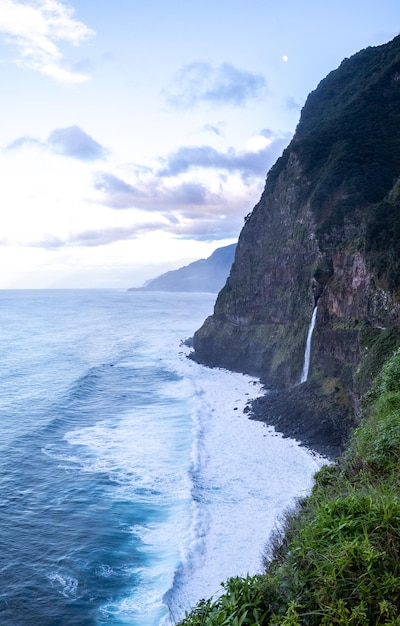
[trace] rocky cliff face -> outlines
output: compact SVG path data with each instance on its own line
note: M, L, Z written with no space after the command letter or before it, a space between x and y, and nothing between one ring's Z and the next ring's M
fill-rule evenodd
M325 78L307 100L293 140L269 173L262 197L246 221L240 236L231 273L217 300L214 313L194 335L194 359L208 364L259 375L268 387L281 388L300 382L307 332L314 307L319 306L313 340L309 385L317 385L321 392L345 410L356 407L358 394L365 389L382 360L400 341L400 36L385 45L367 49L344 61L340 67Z

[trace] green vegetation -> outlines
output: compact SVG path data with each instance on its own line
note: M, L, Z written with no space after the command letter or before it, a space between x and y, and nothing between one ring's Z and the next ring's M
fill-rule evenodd
M181 622L181 626L245 625L251 626L341 625L345 626L400 625L400 348L385 363L371 389L364 397L360 425L354 432L343 455L336 464L323 467L317 474L314 488L310 496L300 501L296 511L287 516L283 530L277 531L271 541L265 564L265 573L251 577L230 579L223 586L223 593L218 599L204 600Z
M375 379L381 369L383 364L390 356L395 348L400 345L400 328L395 326L385 329L378 328L365 323L359 323L358 336L359 342L362 352L362 357L361 362L354 376L355 385L358 395L362 395L371 386L371 381Z
M399 205L398 201L383 202L399 175L400 143L398 131L400 122L400 36L385 45L366 49L343 61L339 68L322 80L316 90L309 94L293 141L271 170L267 180L267 187L273 186L279 175L287 166L291 154L295 154L300 163L304 180L309 181L309 185L303 185L303 202L309 201L316 221L317 233L320 243L329 253L343 238L343 233L349 233L349 223L353 223L362 239L362 232L372 216L373 223L367 236L374 250L382 252L385 242L380 240L381 234L390 244L400 241L392 229L395 224L395 212ZM377 257L376 262L382 265L386 260ZM398 256L395 250L393 259L398 262Z
M309 176L318 180L314 193L315 207L321 218L327 218L322 214L324 201L330 198L346 181L346 197L339 202L345 216L356 204L374 203L382 199L392 186L393 180L398 174L400 147L398 136L400 83L398 79L400 64L400 39L396 38L384 46L366 49L343 62L338 70L329 74L309 96L298 127L295 148ZM349 201L349 196L356 197Z
M371 219L367 226L366 233L366 250L370 259L370 266L375 272L382 285L391 291L399 290L400 286L400 223L399 219L400 209L400 179L398 179L395 184L388 198L377 204L373 208L371 212Z

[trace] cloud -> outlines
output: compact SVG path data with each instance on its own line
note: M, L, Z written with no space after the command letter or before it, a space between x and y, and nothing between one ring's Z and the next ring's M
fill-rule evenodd
M268 171L289 141L289 135L275 137L264 143L264 147L258 150L250 149L240 151L232 148L225 152L221 152L210 146L198 146L182 147L168 156L163 167L158 171L158 175L166 177L179 175L186 172L195 167L216 169L231 172L239 172L243 178L255 176L265 176ZM263 137L268 137L264 133ZM258 142L261 147L263 144Z
M94 188L103 194L103 198L102 203L114 209L128 209L134 207L136 202L143 194L135 187L113 174L105 172L98 172L95 176Z
M288 109L293 110L301 110L302 106L303 105L298 104L293 97L288 97L286 100L286 105Z
M210 241L237 238L243 223L244 215L248 213L262 190L262 184L259 180L250 187L237 185L234 191L222 187L214 193L206 184L194 181L177 181L174 185L168 184L159 177L155 177L138 188L111 174L102 173L98 176L96 186L101 195L95 201L112 209L126 209L134 211L132 219L138 219L142 221L134 232L134 236L156 230L160 230L180 239L194 239L200 241ZM101 245L105 237L119 235L119 231L111 229L108 235L103 231L90 240L85 236L85 245ZM155 220L149 221L143 220L145 214L150 212L154 214Z
M275 139L277 136L276 132L269 128L263 128L258 134L269 139Z
M199 183L193 182L184 182L170 191L170 194L173 198L176 204L195 205L204 205L206 202L207 191L204 185Z
M290 135L278 135L266 128L250 139L243 150L229 149L223 152L209 146L188 146L179 148L164 159L162 168L144 172L142 177L133 169L125 171L123 178L108 172L97 172L94 187L98 193L95 201L111 209L127 209L145 213L152 212L157 219L148 227L162 230L178 238L192 238L200 241L223 240L237 237L243 224L243 219L259 197L267 172L290 140Z
M118 241L135 239L142 235L156 231L163 231L179 238L195 239L201 241L211 241L215 239L237 238L238 226L235 222L228 223L221 220L217 229L213 218L197 220L173 219L167 220L161 219L124 226L96 229L89 229L73 233L64 239L50 235L46 235L25 245L35 248L55 249L77 247L96 247L113 244ZM2 245L15 245L15 242L4 241Z
M38 139L28 136L24 136L18 138L6 147L6 150L17 150L21 148L23 148L27 146L39 146L39 147L43 145Z
M213 133L214 134L218 136L223 136L223 132L217 127L210 124L206 124L203 128L204 131Z
M124 226L99 229L90 229L80 232L72 234L65 243L66 246L94 247L108 245L117 241L134 239L138 237L142 234L163 228L164 224L160 221L156 222L151 222L135 224L128 226Z
M75 125L70 127L56 129L51 132L46 142L42 142L35 138L28 136L19 137L6 147L6 150L17 150L26 147L39 147L47 149L56 154L69 157L83 161L92 161L100 159L104 159L107 155L108 151L80 128Z
M45 234L43 238L32 241L27 245L32 248L44 248L50 250L81 247L89 248L110 245L118 241L133 240L143 235L157 231L161 231L180 239L194 239L200 241L210 241L237 238L243 219L237 217L233 219L217 219L213 216L201 216L200 219L175 218L169 220L160 218L160 219L133 224L126 226L119 226L107 228L89 229L72 233L67 237L63 238ZM15 242L4 241L2 245L15 245Z
M105 158L107 151L97 142L93 138L87 134L79 127L75 125L70 127L60 129L56 129L48 136L47 144L55 153L85 161L90 161Z
M160 231L167 233L178 239L194 239L198 241L210 241L237 238L242 222L242 217L234 216L229 219L221 219L214 215L205 216L201 215L190 218L182 216L167 218L162 216L154 220L135 223L134 224L99 228L90 228L80 231L73 232L64 237L53 235L48 233L39 238L22 242L15 239L4 239L0 241L0 246L17 246L22 245L32 248L41 248L51 251L75 248L93 248L111 245L119 241L127 241L137 239L143 235Z
M41 239L28 242L23 242L26 246L36 248L55 249L63 247L67 244L62 238L49 234L45 234ZM15 245L16 242L12 241L7 245Z
M238 236L245 216L259 198L267 171L289 140L289 136L278 136L266 128L251 138L242 149L218 150L209 145L197 146L184 146L158 161L140 168L128 163L117 166L112 159L102 163L94 160L104 158L105 149L78 126L53 130L45 142L29 136L18 137L7 149L14 149L14 155L3 154L4 160L12 165L15 178L10 178L9 188L14 180L19 184L21 171L25 172L24 189L21 199L29 196L30 222L14 220L14 227L7 230L11 239L17 240L30 247L51 250L79 248L96 248L126 241L164 234L176 239L206 241L234 239ZM39 168L19 167L20 163L37 163ZM44 190L47 198L46 206L42 207L39 199ZM14 192L15 209L24 204Z
M95 188L106 193L111 194L127 194L136 195L137 193L136 189L131 185L127 183L118 177L112 174L108 173L99 173L95 184Z
M186 108L191 108L203 102L218 105L225 105L242 106L250 99L257 97L266 90L266 82L263 76L238 69L229 63L225 63L218 67L214 67L210 64L205 62L195 62L183 67L175 77L170 87L164 94L170 105Z
M173 235L181 239L194 240L204 242L210 242L220 240L237 239L243 222L240 218L219 220L210 218L191 222L183 222L165 229Z
M118 241L134 239L143 234L164 228L166 222L160 221L156 221L134 224L127 226L116 226L107 228L89 229L74 232L65 237L54 236L46 233L43 237L27 242L23 244L32 248L44 248L48 250L52 250L65 248L86 247L95 247L112 244ZM1 245L17 245L21 242L10 240L2 240Z
M171 207L201 205L205 205L210 195L203 184L195 182L182 182L172 187L166 188L159 177L154 178L139 188L128 183L113 174L104 172L98 172L95 177L94 188L102 194L101 203L113 209L123 209L138 208L150 211L168 212Z
M0 0L0 31L6 42L17 48L18 54L16 63L32 69L63 83L81 83L89 80L90 76L68 69L64 64L63 56L58 46L58 42L67 42L76 47L94 33L87 26L73 18L73 9L58 0L29 0L24 3L13 0Z

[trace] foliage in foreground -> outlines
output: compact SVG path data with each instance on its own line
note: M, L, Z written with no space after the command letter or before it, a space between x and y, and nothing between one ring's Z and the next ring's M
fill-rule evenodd
M224 590L220 598L201 601L182 622L180 626L260 626L335 625L352 626L383 625L400 626L400 348L385 364L364 402L361 425L354 433L344 454L335 465L323 467L317 474L314 488L310 496L300 501L296 511L287 516L284 531L275 533L270 548L273 559L266 561L265 574L244 578L232 578L223 585Z

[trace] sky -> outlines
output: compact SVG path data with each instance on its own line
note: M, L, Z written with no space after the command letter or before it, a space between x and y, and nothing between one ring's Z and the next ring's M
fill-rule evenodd
M126 288L139 285L169 270L209 256L217 248L236 242L245 218L260 198L268 171L292 138L308 93L345 58L366 47L384 44L400 32L400 0L339 0L327 3L316 0L70 0L0 0L0 79L1 83L0 176L0 288Z

